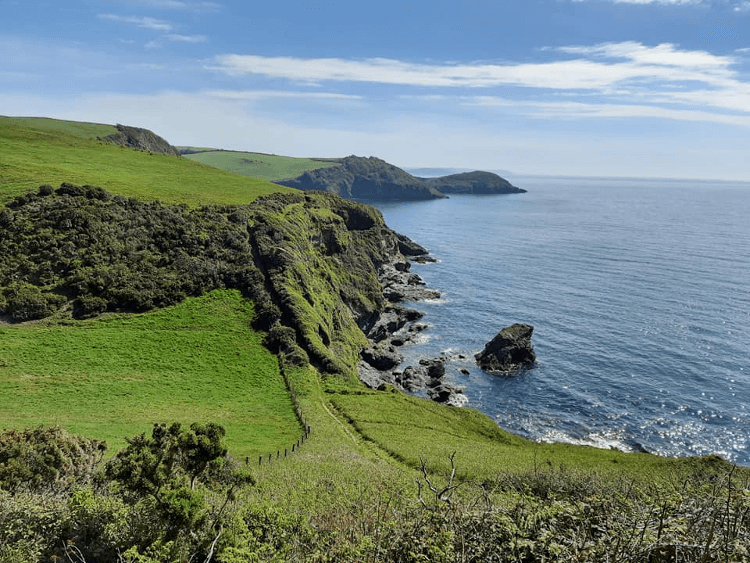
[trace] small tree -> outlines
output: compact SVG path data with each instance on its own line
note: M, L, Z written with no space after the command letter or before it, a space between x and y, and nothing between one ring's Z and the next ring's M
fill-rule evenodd
M195 550L208 549L220 535L226 518L226 509L238 486L254 482L250 476L238 470L234 463L227 455L227 449L222 442L226 432L222 426L212 423L201 424L195 423L184 429L179 422L168 425L155 423L150 438L144 433L127 439L128 446L109 461L106 467L106 476L121 484L127 493L126 497L131 503L153 502L164 526L164 538L186 547L191 542ZM207 491L219 492L222 499L218 505L210 505L206 500Z

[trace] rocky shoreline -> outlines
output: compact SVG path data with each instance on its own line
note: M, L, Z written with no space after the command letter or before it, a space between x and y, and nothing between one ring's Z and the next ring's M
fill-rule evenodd
M463 393L464 388L450 383L445 379L445 367L446 357L426 359L420 359L418 365L399 368L406 357L399 349L413 340L428 327L420 321L425 313L405 307L399 303L421 301L440 298L442 292L427 287L419 275L411 272L411 261L418 263L436 262L425 249L405 237L400 241L400 251L407 259L392 261L381 266L378 273L384 296L390 303L372 326L363 329L372 346L361 350L357 369L360 380L369 388L383 390L389 385L410 394L424 394L436 402L454 406L463 406L469 401Z

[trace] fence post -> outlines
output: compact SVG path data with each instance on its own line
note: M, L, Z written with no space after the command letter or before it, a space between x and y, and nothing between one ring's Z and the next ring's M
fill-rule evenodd
M263 457L262 455L260 456L259 457L259 465L262 465L262 461Z

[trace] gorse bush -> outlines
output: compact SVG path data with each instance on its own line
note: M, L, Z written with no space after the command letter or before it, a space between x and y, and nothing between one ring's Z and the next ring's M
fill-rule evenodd
M89 482L92 478L97 465L101 460L106 449L105 443L70 434L62 428L56 426L50 427L41 426L22 430L10 429L0 432L0 487L12 491L23 489L64 489Z
M0 563L27 561L130 562L150 563L200 561L224 563L255 561L376 562L603 562L743 562L750 558L750 481L747 470L710 458L675 463L673 475L657 482L611 477L546 465L525 473L501 473L482 482L458 480L452 458L450 472L437 475L424 460L412 487L373 478L331 492L315 491L319 502L303 511L284 503L261 501L252 495L256 481L229 458L223 445L223 427L208 423L189 426L156 424L151 433L128 438L128 447L109 461L98 480L75 487L50 486L36 481L23 488L0 486ZM51 429L38 429L37 436L46 436L50 448L64 450L67 443L85 441Z

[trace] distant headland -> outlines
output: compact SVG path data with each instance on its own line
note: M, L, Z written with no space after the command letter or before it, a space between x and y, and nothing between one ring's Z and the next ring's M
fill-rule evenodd
M340 165L307 171L297 177L274 181L278 184L304 190L318 190L336 194L347 199L366 201L417 200L446 198L448 194L509 194L527 192L494 173L478 171L455 174L432 178L423 178L411 175L404 170L375 157L360 157L352 155L341 159L326 159L327 162L336 162Z

